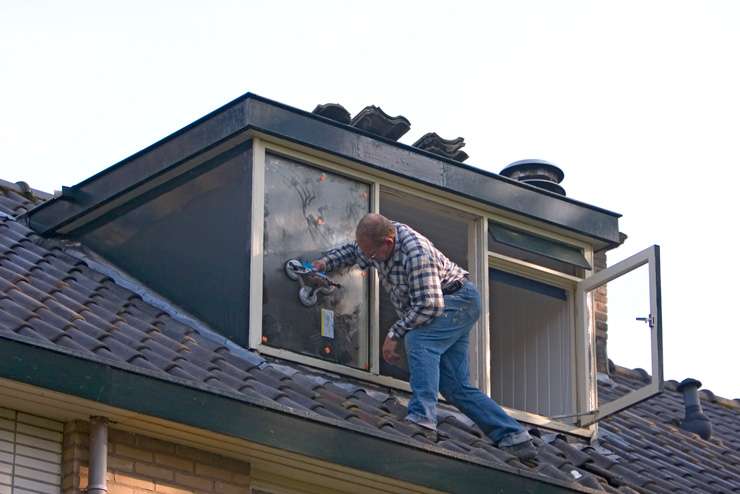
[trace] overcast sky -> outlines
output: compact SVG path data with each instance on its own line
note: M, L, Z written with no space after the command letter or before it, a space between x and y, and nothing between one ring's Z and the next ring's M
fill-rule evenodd
M563 167L568 196L623 214L619 228L630 237L610 258L610 263L657 243L662 248L665 378L696 377L719 396L740 397L738 298L737 212L740 129L740 1L636 1L382 2L68 1L0 0L0 179L26 181L33 187L51 192L78 183L248 91L309 111L318 103L340 102L353 114L373 103L392 115L405 115L413 126L402 142L411 143L430 130L446 138L464 136L470 164L496 173L513 161L526 158L546 159ZM641 339L630 329L613 336L613 360L635 367L630 341Z

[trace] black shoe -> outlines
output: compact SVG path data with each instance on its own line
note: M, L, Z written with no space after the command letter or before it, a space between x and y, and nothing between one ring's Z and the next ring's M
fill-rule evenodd
M509 446L499 447L499 449L516 457L521 460L533 460L537 455L537 451L533 444L534 443L530 440L524 442Z

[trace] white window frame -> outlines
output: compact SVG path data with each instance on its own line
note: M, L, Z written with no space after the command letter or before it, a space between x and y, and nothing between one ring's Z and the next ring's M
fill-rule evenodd
M266 157L268 153L294 160L321 170L340 174L348 178L370 185L370 211L378 211L378 186L371 175L343 168L330 161L301 153L290 148L254 137L252 149L252 229L250 276L249 347L262 353L361 379L376 380L375 375L379 377L379 349L373 347L372 342L377 340L379 331L377 312L378 286L377 276L369 276L369 330L368 349L369 367L367 371L309 356L288 350L262 344L262 317L263 297L262 288L264 235L264 202ZM407 384L405 389L409 390L408 384L396 379L388 378L398 382L381 382L398 388L402 384Z
M381 186L404 192L475 217L469 230L468 244L471 279L479 288L483 302L481 316L471 338L471 378L477 386L490 396L490 347L488 270L490 265L503 265L526 276L565 287L570 295L579 283L594 276L593 271L584 269L584 278L570 275L532 263L488 251L488 222L493 221L581 249L587 261L593 266L594 253L588 238L565 231L535 220L526 219L509 212L377 170L341 157L252 130L252 204L249 339L249 347L262 353L401 390L410 391L409 383L392 377L380 375L380 348L374 342L379 340L378 278L376 273L369 277L370 301L369 370L358 369L262 344L262 266L265 174L266 153L271 153L369 184L371 188L370 212L379 212ZM557 419L519 410L505 408L513 417L523 422L590 438L597 430L597 423L585 424L584 418L594 411L596 400L595 335L592 325L579 323L592 315L588 304L577 304L575 295L572 310L575 339L572 343L575 360L575 409L581 425L573 425Z
M619 277L647 265L649 270L650 313L647 317L651 333L651 381L644 386L628 393L611 402L598 404L598 388L594 387L588 401L583 403L581 410L586 411L577 418L580 425L589 426L611 415L660 393L663 389L662 321L659 247L654 245L612 266L605 269L578 283L576 301L577 307L579 332L589 337L595 333L595 326L592 294L594 290ZM595 353L590 360L590 365L595 367ZM588 375L595 375L596 371L592 367Z
M471 279L483 293L487 288L487 265L484 261L486 250L485 238L487 221L484 212L444 197L440 197L431 190L420 190L393 177L369 173L366 168L351 162L338 160L336 156L325 154L275 138L254 133L252 149L252 220L250 280L249 347L264 354L399 389L410 391L410 385L405 381L380 374L380 347L373 342L379 341L379 308L378 304L380 284L376 273L369 277L370 304L369 367L368 371L262 344L262 277L263 273L265 168L266 156L270 153L369 184L371 188L370 212L379 212L381 187L403 192L477 218L470 223L468 243ZM476 352L471 352L472 379L478 384L482 381L483 372L488 371L488 357L480 358ZM474 330L474 339L476 345L487 342L487 328L481 319Z
M577 417L584 409L582 403L590 398L595 381L595 374L591 376L582 372L587 359L581 359L581 352L594 352L595 340L590 341L589 348L584 348L577 343L587 340L581 332L581 328L576 323L579 316L577 309L577 286L584 278L568 274L530 262L494 252L487 251L486 285L488 285L488 267L494 267L527 278L556 286L566 290L569 314L569 328L573 337L570 340L572 354L576 357L572 363L571 373L573 377L572 396L574 413L573 417ZM597 431L596 424L585 427L558 420L569 417L551 417L503 406L503 408L515 419L531 424L584 437L591 437ZM582 250L589 264L593 266L593 249L584 242L537 228L501 217L490 217L491 220L532 233L550 240L568 244ZM491 392L490 371L485 375L485 386L481 388L490 396ZM490 315L486 308L486 332L490 334ZM485 354L490 363L490 346L486 346ZM484 305L488 306L488 296ZM592 272L585 269L584 273Z

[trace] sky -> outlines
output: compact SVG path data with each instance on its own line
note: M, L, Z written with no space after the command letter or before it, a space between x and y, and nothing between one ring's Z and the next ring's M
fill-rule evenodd
M130 155L248 91L310 112L319 103L340 102L354 115L367 105L377 105L391 115L403 115L411 121L411 131L399 140L409 144L431 130L446 138L464 137L470 165L497 173L509 163L526 158L546 159L565 171L564 188L572 198L623 214L619 229L629 236L625 244L609 254L610 265L656 243L661 247L665 379L697 378L717 395L740 398L740 326L734 306L740 270L735 252L740 132L740 2L671 0L466 2L192 1L76 1L0 0L0 178L51 192L75 184ZM610 336L610 357L621 365L647 367L634 347L646 341L638 326Z

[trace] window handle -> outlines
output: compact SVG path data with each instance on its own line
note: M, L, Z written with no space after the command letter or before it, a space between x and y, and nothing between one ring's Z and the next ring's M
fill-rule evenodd
M650 314L646 317L637 317L636 319L637 321L641 321L647 323L652 330L655 324L655 320L654 315Z

